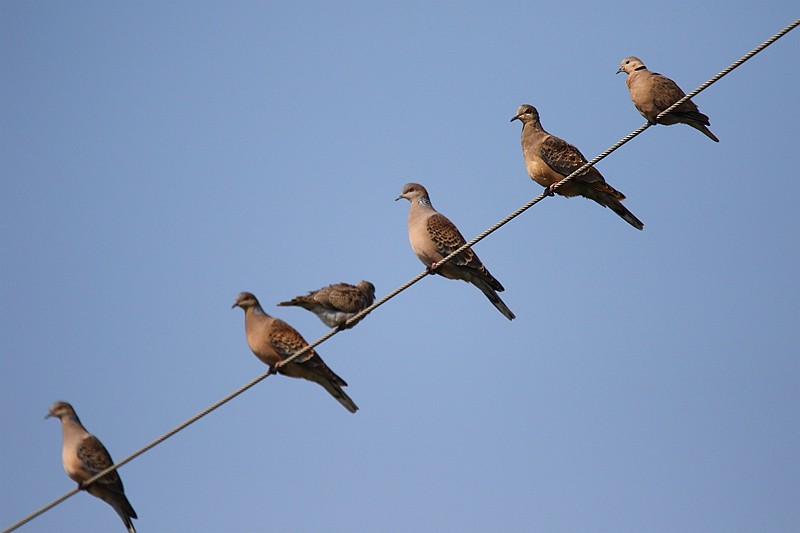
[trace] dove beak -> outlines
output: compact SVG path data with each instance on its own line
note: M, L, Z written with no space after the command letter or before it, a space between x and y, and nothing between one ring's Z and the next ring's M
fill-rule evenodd
M520 115L516 115L510 119L510 122L512 122L516 120L520 120Z

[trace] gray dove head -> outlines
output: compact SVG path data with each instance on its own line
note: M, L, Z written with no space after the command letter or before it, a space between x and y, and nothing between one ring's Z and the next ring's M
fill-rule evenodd
M516 114L512 117L510 121L519 120L524 123L533 122L539 122L539 114L536 108L529 104L523 104L518 107Z
M231 308L239 307L246 310L251 307L258 306L259 304L258 300L252 293L246 292L241 292L236 298L235 302Z
M61 401L56 402L50 407L49 412L45 417L46 418L56 417L60 419L64 416L75 416L75 412L71 404Z
M629 74L634 71L640 68L646 68L643 63L638 57L631 56L622 60L618 69L617 74L623 72Z
M404 198L410 201L423 197L428 198L428 193L424 186L417 183L408 183L403 187L401 195L396 198L395 201Z

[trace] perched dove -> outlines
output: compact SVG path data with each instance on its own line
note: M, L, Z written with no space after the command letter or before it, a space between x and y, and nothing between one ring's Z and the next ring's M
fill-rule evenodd
M265 313L254 295L243 291L237 297L233 307L243 308L245 315L245 330L248 345L255 355L272 369L281 374L297 378L301 378L317 383L323 387L347 409L354 414L359 408L341 388L348 384L332 371L314 351L310 350L302 356L284 365L282 361L309 345L296 330L282 320L272 317Z
M299 306L317 315L323 323L332 328L346 329L344 324L359 312L368 307L375 301L375 287L371 282L362 280L356 286L345 283L334 284L315 291L310 292L304 296L298 296L289 301L279 302L277 306ZM355 326L356 322L347 327Z
M632 56L622 60L617 73L623 72L627 74L626 84L635 107L646 119L651 124L656 124L656 116L686 95L673 80L660 74L649 71L640 59ZM690 100L688 100L657 121L661 124L670 125L678 123L686 124L700 131L715 142L719 142L718 138L706 127L710 125L709 117L699 112L698 107Z
M131 519L136 519L137 515L125 495L122 482L116 470L110 472L88 486L84 486L84 482L114 464L110 454L99 440L84 428L71 405L66 402L56 402L51 407L45 418L56 417L61 420L63 441L62 450L62 460L65 471L72 480L78 483L79 488L104 501L113 507L130 533L136 533Z
M511 121L518 120L522 121L521 144L527 170L532 179L547 189L547 194L552 194L554 185L585 164L587 160L577 148L565 141L549 133L543 129L537 109L531 105L522 104ZM605 207L609 208L638 230L643 229L643 223L621 204L621 200L625 200L625 195L610 186L596 168L590 167L587 171L573 178L555 191L559 194L568 197L579 195L590 199Z
M448 262L440 266L436 264L467 242L455 225L447 218L433 208L427 191L421 184L409 183L403 187L402 194L395 199L405 198L410 201L408 221L409 241L415 254L430 272L439 274L449 279L462 280L471 283L481 290L484 294L503 315L510 320L516 317L496 293L504 291L504 287L491 275L471 248L467 248Z

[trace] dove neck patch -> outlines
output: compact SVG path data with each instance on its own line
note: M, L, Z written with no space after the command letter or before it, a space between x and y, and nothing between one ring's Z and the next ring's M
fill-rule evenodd
M421 205L427 206L431 206L431 203L428 197L427 197L424 196L419 198L418 203Z

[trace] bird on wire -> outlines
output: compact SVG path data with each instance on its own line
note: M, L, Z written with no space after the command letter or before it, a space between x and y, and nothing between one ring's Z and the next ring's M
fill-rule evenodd
M363 280L356 285L344 283L333 284L311 292L304 296L297 296L288 301L280 302L277 306L294 306L301 307L315 314L328 327L341 329L348 329L354 326L358 321L346 326L347 321L361 311L372 305L375 299L375 287L371 282Z
M62 462L67 475L78 484L79 488L104 501L116 511L130 533L136 533L131 520L138 518L124 492L123 484L117 471L113 470L88 485L83 484L88 480L114 464L110 455L99 439L85 429L71 404L61 401L53 403L45 418L59 418L62 428Z
M438 274L449 279L462 280L475 285L506 318L511 320L516 317L497 293L505 290L502 284L492 276L471 248L467 248L444 265L437 263L467 242L455 225L446 217L435 210L431 203L429 195L425 187L417 183L407 183L396 200L403 198L410 202L408 221L409 242L415 254L431 273Z
M304 338L292 327L284 321L266 314L255 296L248 292L243 292L238 295L232 308L239 307L243 309L245 316L245 332L248 345L257 358L269 366L271 371L294 378L302 378L319 384L351 413L355 413L359 408L342 389L348 384L330 369L313 349L308 351L302 356L284 364L285 360L308 345Z
M631 56L622 60L617 73L627 73L626 83L633 104L643 117L651 124L673 125L679 123L686 124L698 130L715 142L720 140L707 128L710 124L709 117L699 111L698 107L689 99L657 121L657 116L685 96L684 91L671 79L658 73L649 71L642 61L638 57Z
M578 149L564 140L549 133L542 127L538 110L532 105L522 104L510 121L518 120L522 122L521 143L526 168L531 179L546 188L546 194L551 195L555 192L565 197L582 196L610 209L636 229L643 229L643 223L620 202L626 197L606 182L604 178L596 168L591 167L556 189L554 185L587 163L586 159Z

